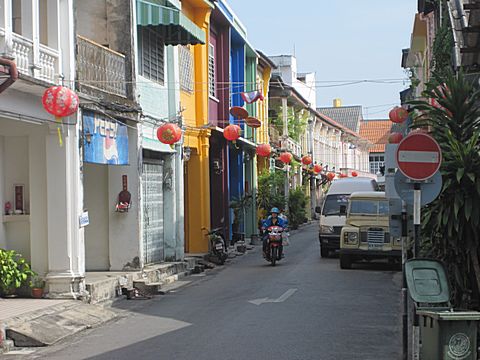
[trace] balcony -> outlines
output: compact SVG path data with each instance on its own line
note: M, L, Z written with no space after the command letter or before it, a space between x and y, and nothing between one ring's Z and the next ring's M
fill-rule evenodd
M11 39L7 42L4 29L0 29L0 34L1 52L5 53L13 57L20 73L26 75L51 83L55 83L58 81L59 67L59 52L56 50L41 44L35 44L32 40L15 33L11 33Z
M126 65L125 55L119 53L81 36L77 36L77 77L79 84L79 91L89 93L91 89L99 90L104 92L122 97L127 97L126 81L126 77L125 73Z
M302 150L301 145L289 137L285 137L287 138L282 139L282 148L283 148L288 151L293 155L298 158L301 158L302 154Z

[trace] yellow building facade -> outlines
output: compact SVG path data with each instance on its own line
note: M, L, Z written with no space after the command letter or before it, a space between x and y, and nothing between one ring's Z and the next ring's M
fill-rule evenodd
M257 84L261 84L262 94L265 100L256 102L257 109L256 110L257 118L261 121L261 126L256 129L256 138L258 144L269 144L269 132L268 109L269 108L268 99L269 86L273 65L266 56L260 55L258 59L257 72ZM257 169L258 175L269 170L270 162L270 158L268 158L257 156Z
M203 253L208 252L208 240L205 229L210 229L210 190L209 167L209 142L210 132L208 125L208 45L199 44L179 47L179 58L181 82L180 91L180 99L183 123L186 128L184 138L184 150L187 154L184 168L185 200L185 253ZM213 7L209 1L199 0L182 0L182 12L204 32L208 43L210 14ZM189 69L184 68L190 63L191 65Z

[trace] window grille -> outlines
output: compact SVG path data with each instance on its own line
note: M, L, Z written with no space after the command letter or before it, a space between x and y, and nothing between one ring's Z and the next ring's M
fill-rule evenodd
M208 66L209 74L209 95L213 97L216 97L216 88L215 81L216 83L215 64L215 49L213 45L209 43L209 54L208 59L209 59L208 63L209 67Z
M192 93L194 90L193 77L194 79L193 66L193 55L190 50L190 46L180 46L179 49L180 76L180 84L181 90Z
M165 79L164 68L164 42L160 35L154 30L144 27L139 27L138 35L139 57L139 71L141 75L164 86Z
M379 171L380 173L380 167L384 166L384 155L371 155L369 156L370 168L370 173L377 174Z

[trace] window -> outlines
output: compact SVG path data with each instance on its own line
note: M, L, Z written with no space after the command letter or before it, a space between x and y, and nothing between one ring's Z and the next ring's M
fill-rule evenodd
M194 89L193 78L193 56L190 50L190 46L180 46L179 49L180 74L180 84L181 90L192 93Z
M322 211L322 215L326 216L333 215L340 215L340 206L342 205L347 206L348 202L349 195L347 194L335 194L333 195L327 195L326 199L324 203Z
M215 47L211 44L209 44L208 68L209 74L209 95L213 97L216 97L216 88L215 84L216 80L215 67Z
M388 201L384 201L362 200L352 200L350 204L350 214L373 215L388 215L389 211L389 205Z
M380 167L383 166L384 166L384 155L370 155L369 159L370 165L370 173L376 174L380 171Z
M143 27L139 27L138 35L139 59L139 73L143 76L151 80L163 85L165 80L164 69L164 42L158 33L154 30Z

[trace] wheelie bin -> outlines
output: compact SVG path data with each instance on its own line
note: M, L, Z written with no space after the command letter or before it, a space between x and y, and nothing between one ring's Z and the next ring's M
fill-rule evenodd
M406 262L405 267L405 275L410 296L415 303L416 313L419 317L420 335L420 360L477 360L477 323L480 318L480 312L455 309L451 307L448 281L444 267L439 261L426 259L413 259Z

